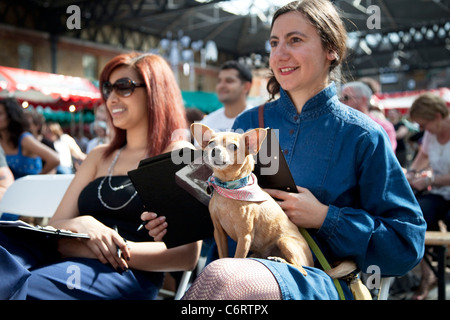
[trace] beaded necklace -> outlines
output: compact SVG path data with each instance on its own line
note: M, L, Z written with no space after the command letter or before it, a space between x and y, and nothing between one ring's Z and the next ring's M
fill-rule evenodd
M103 178L98 187L98 198L102 205L106 208L112 210L119 210L127 206L134 198L137 194L136 190L131 197L122 205L117 207L112 207L105 203L102 197L101 192L104 183L107 178L108 180L108 184L111 190L115 192L123 189L133 184L131 182L126 184L115 187L112 186L111 181L113 170L116 163L118 159L120 154L124 147L122 147L117 153L110 166L108 170L108 174Z

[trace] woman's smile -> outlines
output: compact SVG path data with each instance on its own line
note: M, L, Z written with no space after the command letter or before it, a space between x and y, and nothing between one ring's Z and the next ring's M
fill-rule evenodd
M300 68L298 67L281 67L283 68L279 68L280 74L282 76L290 75L291 74L296 71L296 70Z

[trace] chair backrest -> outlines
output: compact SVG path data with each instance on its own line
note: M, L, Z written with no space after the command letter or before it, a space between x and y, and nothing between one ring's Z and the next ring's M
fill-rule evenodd
M17 214L21 216L38 217L52 217L56 210L66 190L74 177L74 174L47 174L43 175L29 175L18 179L8 188L0 202L0 213Z

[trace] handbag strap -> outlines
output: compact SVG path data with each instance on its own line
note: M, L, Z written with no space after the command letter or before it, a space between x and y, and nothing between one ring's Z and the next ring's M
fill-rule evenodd
M303 228L299 228L300 233L301 233L307 242L309 246L318 260L324 271L325 271L332 269L322 252L320 248L311 236L307 230ZM338 279L333 279L333 281L338 292L341 301L342 300L346 300L345 297L342 287Z
M259 128L265 128L264 123L264 108L265 104L263 104L259 106L258 113Z
M300 232L306 240L309 246L318 260L320 264L324 271L331 269L331 267L322 252L320 248L311 236L307 230L303 228L299 228ZM259 105L258 116L259 128L264 128L264 110L265 104ZM339 296L341 300L345 300L345 296L341 285L338 279L332 279L338 292Z

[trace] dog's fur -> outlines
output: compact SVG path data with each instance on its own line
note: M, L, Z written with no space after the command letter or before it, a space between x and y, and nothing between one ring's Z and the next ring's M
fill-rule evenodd
M254 257L267 258L271 256L280 257L297 268L306 276L306 272L302 266L313 266L312 254L306 241L300 233L297 226L291 222L278 204L272 199L260 202L253 202L230 199L222 196L215 191L208 206L214 226L214 236L217 246L220 259L226 257L228 252L227 235L237 242L235 258L245 258L251 250ZM191 131L195 139L206 152L205 160L212 169L214 176L225 182L232 181L248 176L254 170L254 158L267 134L266 129L255 129L243 134L228 132L216 133L205 125L194 123L191 127Z

